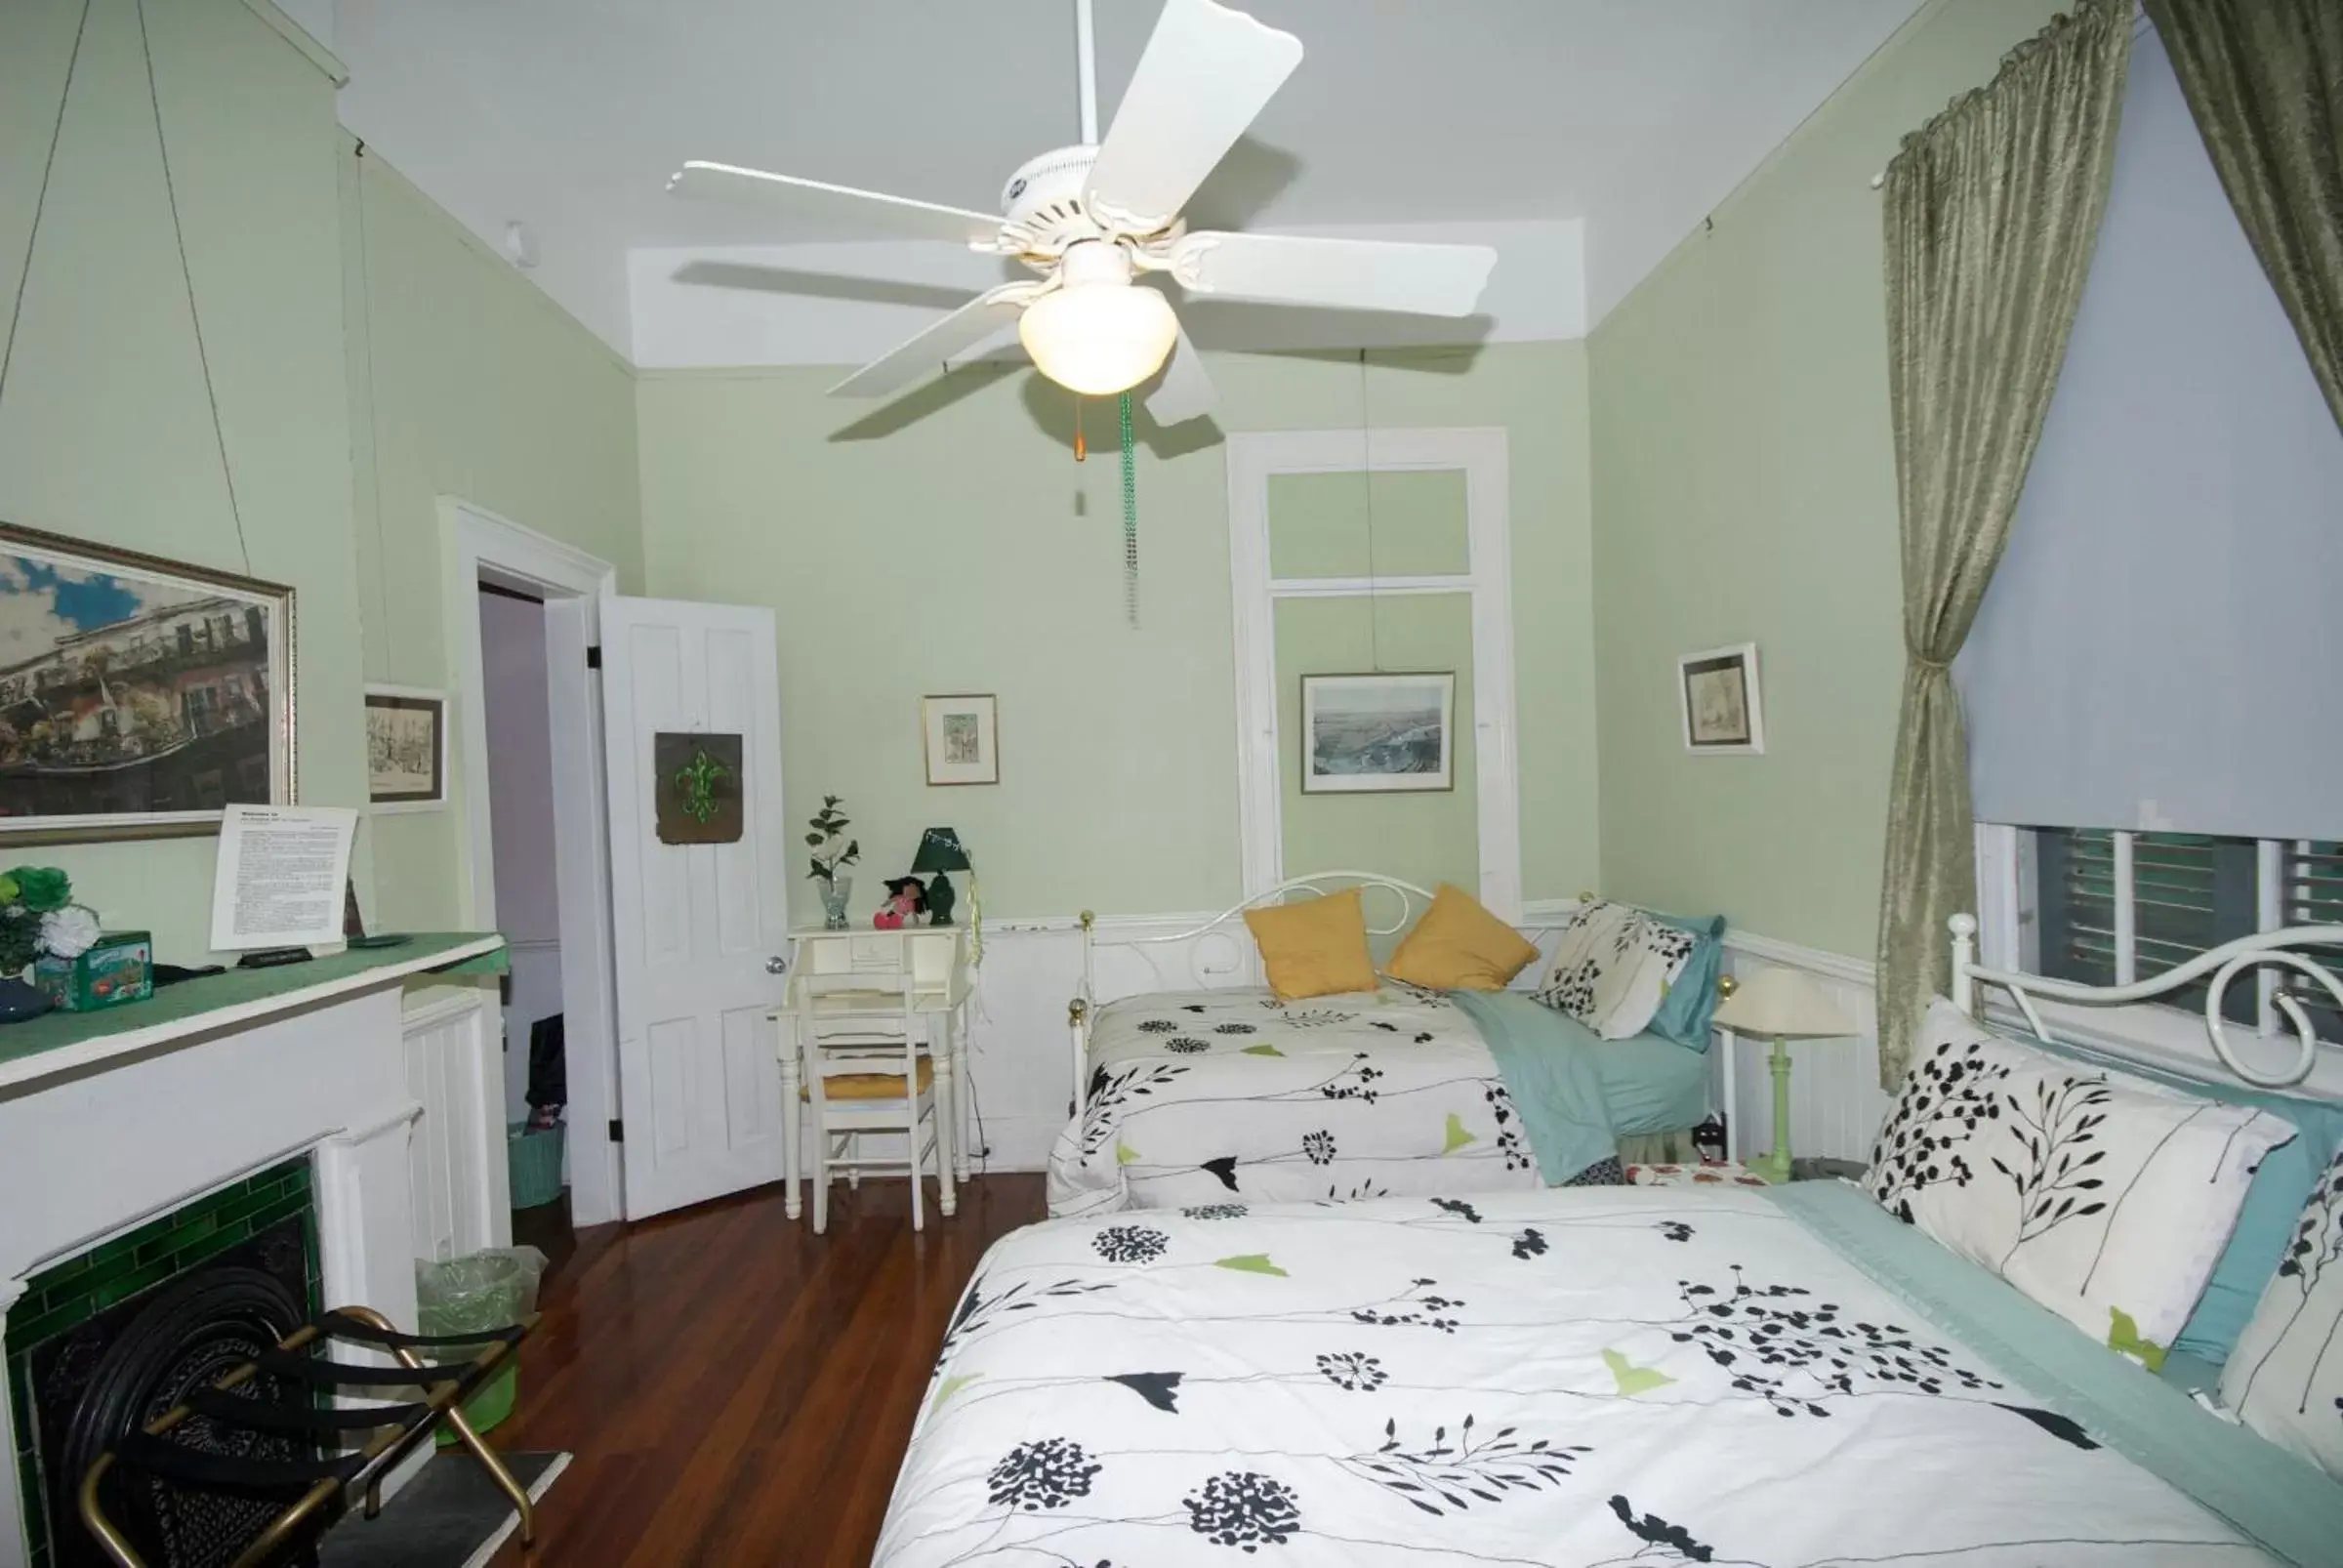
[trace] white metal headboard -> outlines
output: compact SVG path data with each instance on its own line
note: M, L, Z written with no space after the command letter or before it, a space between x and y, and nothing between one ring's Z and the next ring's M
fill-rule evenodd
M1357 887L1361 892L1370 936L1397 934L1431 901L1434 894L1413 884L1373 872L1336 870L1287 880L1194 927L1176 932L1140 936L1102 936L1095 930L1095 917L1088 910L1082 912L1083 955L1083 1000L1095 1001L1094 950L1103 947L1130 950L1146 961L1160 989L1200 988L1207 983L1194 949L1181 947L1241 922L1247 910L1296 901L1295 894L1317 897ZM1185 975L1165 972L1158 951L1185 951ZM1244 951L1251 951L1250 935L1244 936Z
M2052 1041L2035 1003L2040 999L2089 1006L2119 1006L2146 1001L2212 975L2203 1008L2209 1045L2223 1065L2243 1082L2264 1089L2283 1089L2305 1082L2318 1064L2321 1041L2297 998L2281 990L2272 1000L2294 1033L2299 1052L2291 1067L2275 1075L2259 1072L2240 1059L2228 1038L2222 1004L2229 985L2240 973L2267 966L2290 969L2322 987L2343 1011L2343 980L2323 965L2304 955L2306 948L2343 949L2343 926L2299 926L2249 935L2218 946L2149 979L2125 985L2093 986L2044 976L1984 968L1976 964L1977 920L1966 913L1951 917L1952 1002L1972 1017L1979 1013L1979 986L1997 986L2008 993L2039 1040Z
M1074 1099L1079 1106L1087 1072L1089 1021L1097 1005L1095 956L1099 948L1129 951L1145 962L1155 984L1140 989L1210 989L1204 963L1211 953L1229 953L1239 969L1250 965L1254 949L1250 934L1241 928L1242 917L1250 909L1360 888L1369 935L1387 936L1401 931L1432 901L1433 893L1408 882L1369 871L1336 870L1287 880L1188 929L1149 935L1101 935L1092 911L1081 912L1082 978L1080 993L1069 1006ZM1167 970L1167 961L1176 953L1177 970ZM1209 945L1202 939L1221 936L1221 945Z

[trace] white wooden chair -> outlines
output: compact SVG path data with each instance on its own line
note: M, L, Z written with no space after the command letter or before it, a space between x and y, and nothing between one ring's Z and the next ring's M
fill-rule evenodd
M924 1229L924 1174L932 1156L940 1207L947 1218L956 1213L951 1117L951 1056L928 1051L929 1015L918 1010L918 975L908 969L891 971L800 975L796 983L795 1024L802 1083L796 1093L810 1107L813 1135L813 1230L826 1232L830 1182L842 1171L856 1188L865 1170L908 1170L914 1230ZM906 1155L865 1156L861 1140L872 1133L906 1138Z

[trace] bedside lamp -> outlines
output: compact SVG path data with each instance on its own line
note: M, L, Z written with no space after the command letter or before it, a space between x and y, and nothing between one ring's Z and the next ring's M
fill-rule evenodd
M917 875L930 875L926 895L930 926L949 927L957 896L945 873L972 870L966 849L951 827L932 827L925 830L910 870Z
M1753 1173L1775 1182L1787 1182L1791 1176L1789 1092L1791 1061L1785 1042L1790 1038L1852 1036L1857 1027L1843 1008L1805 971L1782 966L1765 970L1742 984L1716 1009L1712 1022L1737 1033L1772 1038L1770 1064L1774 1089L1774 1148L1749 1166Z

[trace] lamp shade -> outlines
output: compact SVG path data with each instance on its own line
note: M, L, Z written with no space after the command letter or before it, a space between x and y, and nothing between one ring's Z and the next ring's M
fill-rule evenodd
M1719 1026L1758 1037L1815 1037L1854 1035L1857 1025L1835 999L1805 971L1788 967L1768 968L1737 988L1715 1011L1712 1021Z
M1163 364L1177 337L1178 323L1166 298L1156 289L1112 280L1074 284L1043 296L1027 307L1019 320L1019 339L1044 376L1081 394L1100 396L1121 392L1143 381Z
M932 827L925 831L910 870L915 874L923 875L970 870L970 862L955 829L948 827Z

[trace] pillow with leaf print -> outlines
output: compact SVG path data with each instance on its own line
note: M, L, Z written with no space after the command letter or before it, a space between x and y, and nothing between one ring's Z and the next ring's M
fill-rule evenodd
M2338 1151L2309 1197L2277 1270L2223 1371L2219 1392L2222 1402L2261 1436L2302 1455L2343 1480L2343 1151Z
M1564 924L1545 976L1533 995L1539 1003L1569 1014L1606 1040L1625 1040L1643 1032L1650 1024L1698 944L1694 935L1631 906L1596 900L1580 906Z
M2226 1105L2031 1049L1984 1030L1949 1003L1938 1000L1926 1015L1914 1063L1876 1141L1864 1187L1884 1207L2106 1343L2157 1367L2186 1323L2229 1238L2262 1155L2295 1135L2292 1126L2255 1107Z

